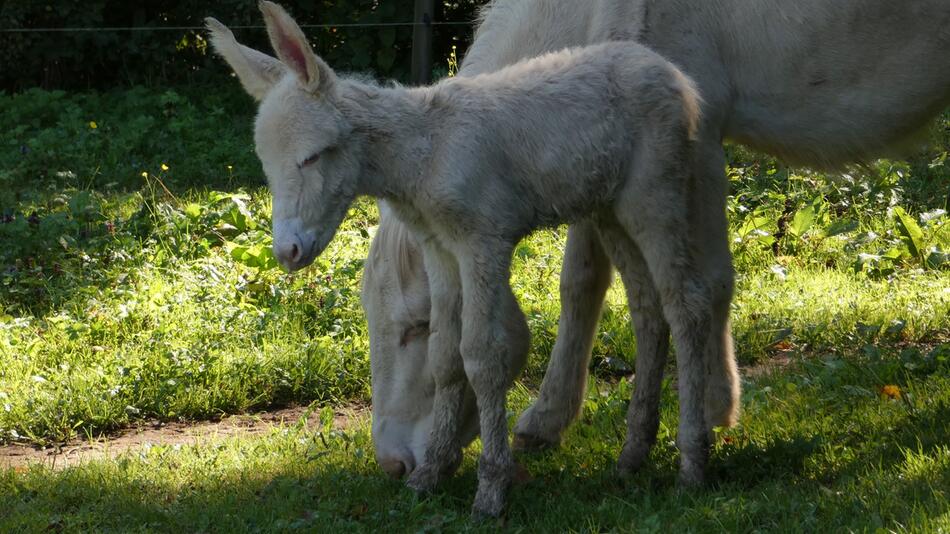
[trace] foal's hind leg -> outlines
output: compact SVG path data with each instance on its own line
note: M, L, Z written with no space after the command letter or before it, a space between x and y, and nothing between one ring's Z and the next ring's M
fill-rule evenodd
M706 374L704 354L710 335L712 294L705 276L695 258L696 252L690 240L688 216L690 188L689 169L685 157L689 152L686 145L649 147L642 151L640 164L619 197L615 213L618 222L636 243L647 265L662 304L664 314L671 329L677 355L680 417L677 441L681 456L680 481L687 486L703 482L708 455L708 439L704 413ZM657 159L656 154L670 154L666 159Z
M611 281L611 264L603 249L595 225L588 220L573 224L569 229L560 282L561 310L557 337L537 400L521 415L514 429L513 445L515 449L536 450L558 445L565 430L578 415L585 396L592 347L605 295Z
M462 447L459 441L459 425L467 383L459 349L461 334L460 318L461 306L461 286L457 264L450 254L431 242L424 244L424 258L431 291L430 335L428 342L428 355L436 385L433 407L434 421L422 463L409 475L406 485L414 490L423 492L432 490L441 478L451 473L460 464Z
M635 390L628 410L626 440L618 461L618 469L623 475L637 471L647 459L651 448L655 444L659 423L659 412L662 380L668 352L670 331L663 317L663 309L645 260L636 245L622 228L613 221L604 220L600 226L603 243L620 274L624 284L637 344L635 367Z

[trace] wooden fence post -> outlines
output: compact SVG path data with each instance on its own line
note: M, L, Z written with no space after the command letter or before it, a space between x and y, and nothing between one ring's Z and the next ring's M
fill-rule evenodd
M411 82L416 85L425 85L431 83L432 69L432 23L434 15L434 0L415 0L412 52L411 75Z

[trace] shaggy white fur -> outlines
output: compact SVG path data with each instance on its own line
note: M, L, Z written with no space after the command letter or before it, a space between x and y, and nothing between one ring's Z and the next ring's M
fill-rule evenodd
M546 54L488 74L447 80L426 89L383 88L338 76L314 54L296 23L276 3L261 3L271 42L287 73L263 93L255 126L255 143L273 194L274 251L283 265L292 271L309 265L328 245L354 197L362 193L384 199L420 239L431 295L429 358L436 384L432 428L423 462L409 475L409 486L426 492L459 463L460 416L469 384L476 397L483 445L474 514L496 516L502 512L513 471L505 414L505 395L527 352L527 325L509 288L511 254L522 237L540 227L589 219L596 226L614 264L624 273L633 255L647 266L656 290L677 349L682 408L678 442L682 457L680 479L689 485L702 482L707 453L703 400L705 373L703 355L712 319L712 289L690 236L696 233L689 209L695 187L691 175L691 142L698 129L700 100L691 80L659 55L634 42L616 42ZM234 69L255 91L271 70L258 56L259 72L248 73L249 56L218 23L210 22L214 47L235 60Z

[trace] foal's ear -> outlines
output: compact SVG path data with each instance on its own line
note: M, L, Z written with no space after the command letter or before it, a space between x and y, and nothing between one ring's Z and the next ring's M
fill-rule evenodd
M210 33L210 40L216 52L224 58L238 77L246 91L257 100L261 100L271 87L277 83L284 74L285 68L281 62L277 59L238 43L229 29L214 18L209 17L204 20Z
M299 26L281 6L272 2L265 0L258 4L263 14L268 33L273 47L279 59L297 76L304 88L315 93L325 92L331 88L335 78L334 74L330 67L314 53Z

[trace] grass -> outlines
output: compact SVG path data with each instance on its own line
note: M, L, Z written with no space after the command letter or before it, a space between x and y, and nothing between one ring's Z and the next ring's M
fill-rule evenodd
M618 479L611 470L623 436L623 416L630 388L626 382L594 384L580 421L569 431L562 449L520 459L535 479L514 489L506 524L514 531L804 531L938 531L949 527L950 450L947 446L950 387L946 363L927 369L901 370L899 399L879 394L879 376L887 376L901 357L889 353L876 361L861 356L797 358L790 369L746 383L743 424L725 433L714 451L711 465L716 483L708 490L682 493L674 488L676 457L670 429L675 428L675 393L666 389L661 437L648 470L628 480ZM37 467L23 473L0 473L0 509L9 511L0 521L4 531L174 531L243 532L309 530L358 531L391 528L408 531L493 530L498 524L472 524L467 516L475 484L475 450L470 450L459 473L434 497L419 499L397 481L386 479L373 463L367 424L349 430L306 431L303 423L282 428L263 438L229 440L175 448L152 447L132 452L116 461L91 463L57 473ZM512 408L521 409L529 399L523 389L512 394Z
M364 199L355 204L339 234L313 268L292 276L279 272L269 251L269 200L250 142L251 101L235 91L135 90L105 94L30 92L0 98L0 318L0 441L50 445L149 419L193 420L296 403L320 406L369 401L368 341L358 295L362 264L377 221L375 205ZM617 377L628 372L635 345L619 283L612 288L595 345L592 384L582 421L571 429L561 450L521 459L536 479L514 490L507 525L515 530L856 530L936 531L949 529L950 421L950 302L947 146L950 117L933 129L933 148L904 163L881 161L849 174L825 175L789 168L736 147L730 148L730 222L738 276L732 319L740 363L775 370L746 379L742 424L724 433L713 455L714 488L683 494L675 491L675 394L668 385L659 446L647 471L623 482L612 475L631 385ZM155 447L113 462L100 461L56 473L42 468L0 472L0 531L178 530L235 531L396 528L429 531L494 528L468 523L476 450L470 450L459 474L430 499L418 499L376 469L366 421L352 430L311 433L296 424L262 439L234 439L179 448ZM556 336L560 258L566 231L562 228L527 238L517 249L512 281L532 326L533 348L524 377L511 394L512 416L528 405Z

